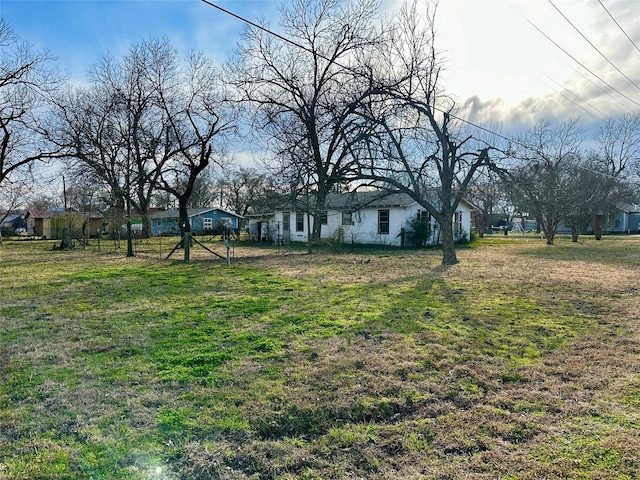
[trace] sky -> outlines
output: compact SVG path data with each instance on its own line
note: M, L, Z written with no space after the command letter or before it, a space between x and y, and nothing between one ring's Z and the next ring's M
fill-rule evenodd
M436 47L441 53L444 64L442 83L461 108L459 116L498 133L512 135L542 119L562 121L577 115L585 125L598 125L608 116L640 112L640 0L440 0L436 17ZM108 52L117 56L125 53L129 46L145 39L167 37L179 51L200 50L212 56L220 63L226 61L240 38L243 22L197 0L0 0L0 14L21 38L56 55L59 67L68 72L71 82L85 82L87 69ZM277 30L279 0L211 0L222 7L251 20L269 21L272 29ZM382 10L393 10L400 6L401 0L382 0Z

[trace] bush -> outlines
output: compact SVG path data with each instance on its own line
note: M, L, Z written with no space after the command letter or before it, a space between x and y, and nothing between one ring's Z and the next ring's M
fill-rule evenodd
M469 242L469 238L467 237L467 233L465 229L461 229L454 233L454 242L457 244L465 244Z
M428 219L423 216L417 214L408 221L407 238L408 245L415 246L425 246L431 235L431 226Z

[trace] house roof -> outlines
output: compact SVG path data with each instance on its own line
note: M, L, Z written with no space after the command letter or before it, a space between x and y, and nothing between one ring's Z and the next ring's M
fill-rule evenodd
M80 215L86 218L93 219L102 219L103 215L98 212L78 212L70 210L58 210L54 209L52 210L29 210L26 216L29 216L36 219L42 219L51 218L55 216L66 214L75 214Z
M383 190L371 190L369 191L357 191L346 193L330 193L325 200L325 208L329 209L347 211L355 211L364 208L405 207L418 203L409 195L401 192L389 193ZM472 210L476 208L465 199L460 200Z
M12 222L23 217L21 214L9 214L11 215L7 215L3 221L3 223L7 223L7 224Z
M27 216L29 216L33 218L40 219L50 218L63 212L60 210L29 210L27 214Z
M387 193L383 191L357 191L343 194L332 193L328 195L325 203L325 207L340 210L351 210L366 207L408 206L417 203L410 196L405 193Z
M244 218L239 214L220 208L216 208L205 207L203 208L195 208L187 209L187 211L189 218L195 217L212 211L218 211L228 215L233 216L239 218ZM163 211L157 212L150 216L150 218L155 219L168 219L179 218L179 209L170 209Z
M628 213L636 213L640 212L640 204L635 203L637 204L631 204L623 205L620 209L625 212Z
M70 212L73 213L77 213L77 214L89 219L102 219L105 217L99 212Z

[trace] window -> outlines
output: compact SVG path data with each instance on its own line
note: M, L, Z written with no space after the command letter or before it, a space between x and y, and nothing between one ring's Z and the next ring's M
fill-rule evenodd
M389 210L378 210L378 234L389 234Z
M288 234L290 230L290 212L283 212L283 235L284 233Z
M430 223L431 215L427 212L429 211L422 210L418 210L417 213L417 217L420 222Z
M323 211L321 214L321 219L320 221L321 225L327 225L328 223L328 216L327 211Z
M304 230L304 216L303 212L298 211L295 213L296 217L296 231L299 232L303 232Z
M162 221L161 219L157 219L156 221L156 225L158 226L162 226ZM105 225L104 223L103 225Z
M352 225L352 213L350 212L342 212L342 224L343 226L348 225Z
M212 218L203 218L203 229L206 230L212 230L213 228L213 222Z

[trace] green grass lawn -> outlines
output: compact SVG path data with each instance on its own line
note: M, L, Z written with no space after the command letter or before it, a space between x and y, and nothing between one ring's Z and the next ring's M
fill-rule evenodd
M633 479L640 473L640 237L609 238L600 242L584 238L577 244L561 238L551 247L532 237L484 238L459 251L460 265L441 267L439 250L325 251L309 255L295 249L236 245L231 266L205 252L195 253L192 263L163 259L171 245L145 241L136 245L137 257L129 258L108 244L83 250L51 251L51 242L5 241L0 251L0 479L392 479L532 479L536 478ZM209 244L223 254L222 244Z

